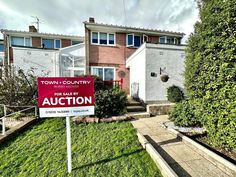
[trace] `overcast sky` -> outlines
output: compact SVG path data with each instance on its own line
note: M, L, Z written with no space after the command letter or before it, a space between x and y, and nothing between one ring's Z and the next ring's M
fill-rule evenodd
M84 29L83 22L88 20L89 17L94 17L96 22L101 23L113 24L147 28L180 32L184 32L186 35L185 39L193 30L193 26L198 18L198 11L196 3L194 0L0 0L0 29L22 30L27 31L29 25L32 25L35 19L30 16L37 16L42 23L40 25L40 32L77 35L84 36Z

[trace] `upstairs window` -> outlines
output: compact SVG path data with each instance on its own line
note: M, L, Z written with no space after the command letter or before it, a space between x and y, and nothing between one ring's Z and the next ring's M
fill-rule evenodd
M23 37L19 37L11 36L11 45L14 46L14 45L17 46L31 46L31 38Z
M71 44L74 45L82 43L80 41L76 41L72 40Z
M162 44L173 44L177 45L180 44L180 40L178 38L174 37L167 36L163 36L159 38L159 43Z
M92 33L91 37L92 35L91 42L92 44L107 45L115 45L115 34L111 33L97 32L92 32Z
M42 39L42 46L44 43L44 48L54 49L55 48L61 48L61 40L59 39Z
M57 39L55 41L55 48L61 48L61 40Z
M4 45L2 44L0 44L0 52L4 52Z
M141 36L132 34L127 34L127 40L126 38L127 46L128 47L138 47L136 48L140 47L141 43Z

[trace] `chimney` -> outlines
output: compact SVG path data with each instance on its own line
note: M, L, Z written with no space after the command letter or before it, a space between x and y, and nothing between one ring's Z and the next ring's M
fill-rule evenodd
M93 17L89 17L89 23L95 23L95 19Z
M29 32L37 32L37 28L36 30L35 26L31 25L33 26L29 26Z

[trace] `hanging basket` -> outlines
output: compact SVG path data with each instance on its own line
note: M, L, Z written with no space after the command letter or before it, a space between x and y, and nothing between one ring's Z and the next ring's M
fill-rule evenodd
M167 82L169 78L169 76L167 75L161 75L160 78L162 82Z

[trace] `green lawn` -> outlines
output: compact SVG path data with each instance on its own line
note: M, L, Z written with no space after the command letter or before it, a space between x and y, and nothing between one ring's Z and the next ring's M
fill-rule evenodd
M41 119L38 123L6 143L0 146L0 176L7 177L11 176L15 177L18 176L23 177L38 176L42 177L51 176L82 176L99 176L103 177L112 176L118 177L116 176L126 177L137 176L152 177L161 176L159 171L154 163L146 152L141 146L137 140L136 133L131 124L126 122L118 123L83 124L77 125L71 124L72 146L72 167L73 169L71 175L67 174L66 138L65 119L57 118L52 119Z

